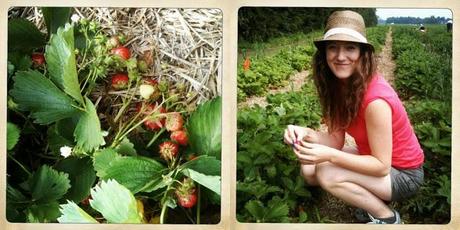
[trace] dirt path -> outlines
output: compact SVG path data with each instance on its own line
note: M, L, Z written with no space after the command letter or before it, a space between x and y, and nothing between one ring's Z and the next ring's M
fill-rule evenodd
M386 39L385 44L382 50L377 56L377 69L384 77L390 84L393 84L394 75L395 67L396 67L393 59L392 58L392 46L393 42L392 37L392 33L391 26L386 36Z

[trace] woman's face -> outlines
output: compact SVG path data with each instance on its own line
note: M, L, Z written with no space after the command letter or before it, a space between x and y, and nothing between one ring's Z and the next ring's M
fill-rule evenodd
M360 48L359 44L353 42L339 41L331 41L326 44L326 56L327 62L329 67L335 75L338 78L342 80L348 79L356 70L358 66L359 62L360 52Z

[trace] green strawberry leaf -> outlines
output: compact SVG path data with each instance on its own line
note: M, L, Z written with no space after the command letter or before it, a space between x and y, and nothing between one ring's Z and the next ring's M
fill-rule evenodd
M126 136L116 148L116 151L121 154L124 155L130 155L134 156L137 155L136 149L134 148L134 144L130 142L130 141Z
M198 106L198 108L193 112L188 120L186 127L189 139L191 149L199 155L205 154L207 155L214 156L218 159L222 158L221 157L221 139L222 135L221 124L222 116L221 112L222 108L222 102L221 97L217 97Z
M60 205L60 208L61 216L56 220L60 223L66 223L70 224L75 223L75 224L80 223L98 223L98 221L96 220L83 210L77 205L73 202L69 200L67 204Z
M87 98L85 96L86 106L86 111L82 114L80 119L76 127L74 132L74 136L76 141L76 148L81 150L84 152L90 152L96 149L105 144L105 142L102 134L100 122L97 113L96 109L92 102Z
M50 80L37 71L33 70L28 71L20 71L13 77L14 81L14 85L10 93L21 110L26 110L31 112L31 116L36 120L34 122L41 124L48 124L74 115L80 111L72 105L73 100L56 87Z
M57 218L58 218L60 214L59 209L59 203L55 201L50 203L37 205L34 204L27 208L26 213L27 218L27 222L32 223L46 223L55 222Z
M250 200L245 204L245 208L256 220L256 222L262 222L264 219L265 212L265 208L261 201L257 200Z
M8 51L20 51L26 53L30 53L33 49L43 47L46 43L46 36L38 30L38 28L31 22L25 19L19 18L17 19L12 19L8 20Z
M93 167L91 157L86 157L82 158L68 157L58 163L55 167L55 169L68 174L72 186L66 194L64 198L71 201L79 202L86 198L90 194L90 190L96 180L96 175Z
M212 156L208 156L204 155L198 157L183 164L181 167L186 168L188 168L206 175L220 176L221 174L221 161Z
M67 7L41 7L42 12L45 20L46 27L49 34L56 33L59 27L64 26L69 20L71 13L71 8Z
M219 195L220 195L221 183L221 177L219 176L214 176L206 175L191 169L185 169L181 171L184 175L189 177L196 182L209 189Z
M14 124L9 122L7 122L7 150L10 150L14 148L18 141L20 136L20 131L18 127Z
M144 190L146 185L152 182L158 181L162 179L162 174L164 171L165 167L161 164L152 159L144 157L119 157L114 160L110 162L110 166L105 170L106 174L102 179L114 179L127 188L135 194Z
M47 67L51 78L56 85L82 105L84 104L84 100L80 92L80 86L78 80L74 48L74 43L73 28L70 24L66 24L64 28L59 28L56 34L51 35L50 44L46 46L45 56L47 63Z
M54 125L49 126L48 130L47 131L47 135L48 145L52 153L56 155L60 155L60 148L64 146L70 146L68 147L74 146L72 139L68 139L62 136L63 135L59 132L58 127L55 123Z
M32 176L28 182L29 188L31 188L31 192L33 200L38 204L44 204L58 200L64 196L70 187L70 181L67 174L53 169L47 165L42 165Z
M109 181L104 181L99 185L95 186L91 191L92 200L90 200L90 205L104 216L108 223L142 223L142 218L141 214L137 211L137 203L135 198L131 192L128 189L121 185L115 180L107 180Z
M96 175L101 178L106 178L107 172L106 173L107 170L110 166L111 162L115 160L117 158L121 157L114 149L108 148L107 149L103 149L98 151L94 153L93 158L93 164L94 168L96 171Z

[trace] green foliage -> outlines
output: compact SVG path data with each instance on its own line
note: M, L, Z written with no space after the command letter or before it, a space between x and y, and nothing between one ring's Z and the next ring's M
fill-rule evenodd
M7 122L7 150L12 150L17 143L19 139L20 135L20 131L18 127L14 124L9 122Z
M102 181L100 185L96 185L91 191L92 198L90 202L91 207L100 212L108 223L129 223L133 224L138 223L142 223L143 218L140 212L138 212L136 199L130 191L115 180L110 180L106 181ZM97 223L97 221L74 203L69 201L67 204L62 205L60 210L62 214L57 220L61 223Z
M13 88L10 92L16 103L18 103L20 109L30 111L32 118L34 118L36 123L45 124L49 124L65 118L73 116L80 112L73 106L73 101L63 92L56 87L53 82L44 76L39 72L35 70L30 70L28 71L24 71L18 72L13 78L15 82Z
M187 132L191 149L197 154L200 155L204 154L215 157L220 160L221 156L221 148L222 130L221 126L222 116L222 100L220 96L201 104L190 116L187 122L186 127Z
M89 195L90 191L96 180L96 175L94 169L92 165L92 161L90 157L80 158L73 157L69 157L57 163L57 165L53 168L61 172L67 173L69 176L71 187L67 193L65 194L64 199L79 202L86 198Z
M395 26L393 30L393 55L397 65L395 83L400 96L405 99L410 99L405 106L425 155L425 163L423 167L425 172L425 181L416 196L398 205L402 212L412 213L416 223L448 223L450 219L450 198L451 150L452 135L451 108L451 81L452 35L444 30L444 26L428 26L426 33L421 33L413 27L407 26Z
M71 13L71 8L67 7L41 7L47 29L47 30L49 34L56 33L59 27L64 26L69 20Z
M99 118L95 107L91 101L85 97L86 105L86 109L81 115L78 123L75 129L74 134L75 140L77 141L76 145L76 149L87 153L97 149L101 146L105 144L104 137L103 139Z
M290 147L283 143L283 133L288 124L296 124L315 128L319 127L320 115L320 107L311 81L307 81L302 91L268 95L267 100L269 104L266 108L256 107L238 110L237 157L237 214L239 221L246 222L260 221L267 222L289 222L305 220L299 217L300 213L295 210L300 201L311 199L311 195L305 186L304 180L299 174L299 165ZM277 202L273 203L276 197L283 197L284 206L281 210L287 209L290 215L271 214L269 210L262 212L256 211L265 208L278 208Z
M39 31L37 27L31 22L25 19L12 19L8 21L8 52L15 51L19 51L25 53L30 53L34 49L42 47L45 45L46 41L45 35Z
M110 179L114 179L127 188L133 193L135 194L144 190L150 183L158 183L164 170L164 166L158 162L150 158L142 157L120 156L112 149L105 149L94 153L94 167L99 177L105 180Z
M77 74L76 65L74 41L74 33L73 26L66 24L66 27L58 29L56 34L51 35L50 42L46 47L45 57L47 61L47 65L50 76L53 81L59 88L65 92L75 100L81 104L84 104L84 100L80 92L80 87Z

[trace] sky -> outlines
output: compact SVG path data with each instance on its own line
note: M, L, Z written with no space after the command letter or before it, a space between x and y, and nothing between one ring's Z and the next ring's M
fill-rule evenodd
M418 17L422 18L429 17L433 16L438 17L452 18L452 12L448 9L420 9L422 8L416 9L411 8L413 9L404 8L406 9L398 8L399 9L393 8L377 8L377 9L376 13L378 17L382 19L386 19L389 17L408 17L406 16L414 17Z

